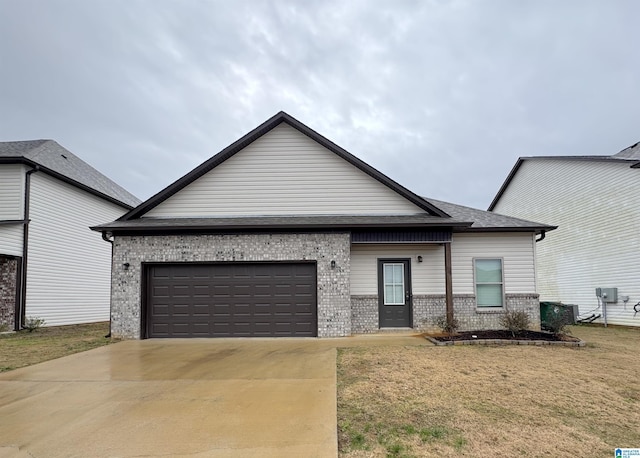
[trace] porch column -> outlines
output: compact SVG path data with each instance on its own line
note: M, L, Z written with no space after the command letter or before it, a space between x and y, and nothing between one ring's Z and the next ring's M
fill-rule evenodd
M451 242L447 243L444 243L445 265L445 293L446 315L447 323L451 324L454 318L453 299L452 276L451 248Z

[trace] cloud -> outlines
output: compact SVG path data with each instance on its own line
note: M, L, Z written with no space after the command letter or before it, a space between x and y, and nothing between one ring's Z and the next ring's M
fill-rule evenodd
M633 37L640 4L633 1L409 1L392 2L288 1L215 2L211 1L26 1L1 3L0 52L1 140L52 137L137 195L147 198L282 109L419 194L485 209L519 155L611 154L640 139L637 125L640 61Z

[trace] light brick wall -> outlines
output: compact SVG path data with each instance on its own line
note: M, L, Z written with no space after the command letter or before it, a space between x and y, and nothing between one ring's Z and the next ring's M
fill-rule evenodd
M112 277L111 332L114 337L137 339L141 337L142 262L174 262L291 261L312 260L317 262L318 337L348 336L352 332L349 290L350 266L350 235L346 233L310 233L306 234L263 234L205 235L131 236L116 236L114 242ZM331 269L331 260L336 260L336 267ZM130 263L127 271L123 267L125 263Z
M502 329L499 323L500 318L504 313L504 309L493 311L483 311L477 309L474 295L454 295L454 315L460 326L459 330ZM445 295L413 295L413 328L423 332L435 332L440 330L435 323L436 318L446 314ZM371 333L379 331L378 296L352 296L352 333ZM540 319L538 294L506 294L507 310L525 310L531 318L532 329L540 330Z
M5 326L11 331L15 325L16 290L17 286L18 259L0 256L0 326Z

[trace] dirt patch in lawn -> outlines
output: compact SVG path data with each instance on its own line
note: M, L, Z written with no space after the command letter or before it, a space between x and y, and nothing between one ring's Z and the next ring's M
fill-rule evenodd
M112 340L104 337L109 333L109 322L104 322L87 324L40 328L32 332L24 331L0 335L0 372L7 371L76 353L109 344Z
M585 327L572 327L572 334L588 342L585 347L539 346L433 346L349 348L339 350L338 383L338 427L340 456L344 457L547 456L612 456L615 447L638 447L640 443L640 347L640 329Z

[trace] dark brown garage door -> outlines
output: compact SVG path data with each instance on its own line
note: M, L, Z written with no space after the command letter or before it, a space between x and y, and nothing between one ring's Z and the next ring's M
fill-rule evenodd
M312 263L221 263L217 264L168 264L147 266L146 337L240 337L317 336L316 266Z

